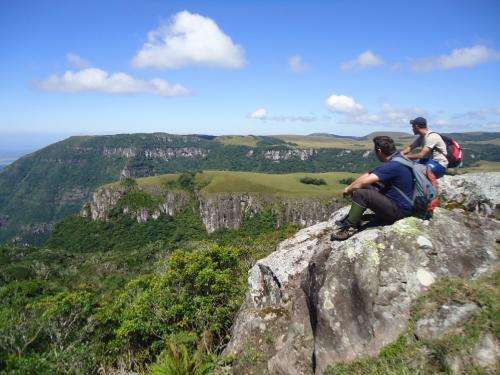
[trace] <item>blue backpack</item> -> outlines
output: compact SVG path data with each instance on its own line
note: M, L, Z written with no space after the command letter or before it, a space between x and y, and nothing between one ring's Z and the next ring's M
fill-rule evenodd
M391 159L410 168L412 172L414 185L413 196L409 197L400 189L395 186L392 186L413 206L413 215L422 219L430 219L436 206L438 205L439 201L437 179L429 166L417 163L411 160L399 156Z

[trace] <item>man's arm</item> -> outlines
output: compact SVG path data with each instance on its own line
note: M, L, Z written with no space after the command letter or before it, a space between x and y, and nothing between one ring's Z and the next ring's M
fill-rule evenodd
M401 149L401 154L405 155L412 151L412 150L416 148L415 147L411 145L410 145L406 147L402 150Z
M406 156L408 159L415 160L421 159L426 157L432 150L431 148L427 147L423 147L421 151L417 153L413 154L406 154Z
M366 173L357 178L357 179L344 189L343 194L345 196L351 196L354 190L367 187L379 181L379 177L376 175L372 173Z

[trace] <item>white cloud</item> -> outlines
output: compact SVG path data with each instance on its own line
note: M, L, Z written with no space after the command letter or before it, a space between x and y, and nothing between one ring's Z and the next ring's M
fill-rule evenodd
M307 123L316 121L317 117L311 113L307 115L297 115L299 116L291 115L268 116L267 110L264 108L260 108L252 113L248 114L248 118L260 120L264 120L278 122L303 122Z
M87 68L91 66L91 63L87 60L84 59L78 55L73 53L68 53L67 52L66 57L69 63L76 68L82 69L83 68Z
M137 67L150 67L166 69L172 69L192 65L206 65L214 67L231 68L241 68L245 65L244 51L242 47L233 43L232 39L222 31L212 19L197 14L193 14L187 11L176 13L169 24L163 25L148 34L148 40L132 60L132 64Z
M345 119L346 123L362 124L367 125L372 125L391 126L402 127L406 126L410 127L409 123L410 119L420 116L425 117L429 117L426 111L418 107L404 108L397 108L389 103L384 103L382 111L375 114L371 114L367 112L364 113L354 114Z
M263 120L266 119L267 115L267 113L266 109L262 108L260 108L258 109L249 115L250 118L255 119Z
M317 117L313 115L292 116L287 115L280 115L282 116L267 117L268 120L279 122L303 122L308 123L313 122L317 120Z
M90 91L116 95L136 94L143 93L160 96L183 96L190 95L190 91L182 86L177 84L173 86L164 80L156 78L148 81L140 80L136 79L125 73L116 73L110 74L103 70L96 68L88 68L76 72L66 71L62 76L54 75L50 76L48 79L37 84L38 89L45 91L68 92L77 92Z
M354 114L363 112L364 110L363 106L355 102L353 98L347 96L341 95L331 95L325 102L326 106L333 112L348 114Z
M435 121L433 121L433 124L439 127L440 126L446 126L450 125L450 122L447 120L443 119L439 119Z
M495 131L496 130L500 130L500 123L486 123L488 124L484 124L483 127L484 128L491 131L491 130Z
M288 61L289 69L289 70L295 73L300 73L308 70L309 69L309 65L304 63L302 60L301 56L297 55L291 56Z
M409 126L409 120L419 116L428 116L426 111L418 107L410 108L397 108L389 103L384 103L382 110L378 113L369 113L361 104L356 102L353 98L341 95L332 95L327 99L326 104L329 109L344 116L341 122L347 124L369 125L388 126L395 126L400 127Z
M374 54L371 50L367 50L359 55L355 60L352 60L342 64L341 67L344 70L362 70L370 68L379 67L385 64L382 58Z
M469 48L463 48L455 49L448 55L444 55L420 59L414 61L411 65L411 69L415 71L421 71L444 70L467 67L471 68L477 65L493 61L500 60L500 51L489 48L484 45L476 45Z

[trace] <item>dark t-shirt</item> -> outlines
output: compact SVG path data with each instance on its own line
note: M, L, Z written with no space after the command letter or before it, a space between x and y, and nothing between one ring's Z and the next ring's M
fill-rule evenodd
M395 161L388 160L374 170L372 173L378 177L383 186L380 190L381 193L396 203L398 207L404 215L410 215L412 212L412 205L393 187L395 186L407 195L410 199L413 195L413 174L409 167L403 165ZM393 157L400 156L403 156L398 152L393 155Z

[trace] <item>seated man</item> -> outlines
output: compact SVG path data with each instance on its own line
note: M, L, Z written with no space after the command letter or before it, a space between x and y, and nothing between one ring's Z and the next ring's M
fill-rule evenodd
M410 121L414 134L419 136L413 143L402 150L401 153L411 160L418 160L422 164L427 164L432 170L437 179L443 176L448 165L447 154L447 148L445 143L439 134L430 131L427 127L427 122L425 118L418 117ZM421 146L421 149L418 153L410 154L411 151Z
M358 232L363 213L368 208L374 212L377 218L388 224L412 214L412 205L402 196L401 192L410 197L413 195L413 174L411 168L391 159L397 156L402 157L400 153L396 151L395 142L388 136L378 136L373 139L376 156L383 164L369 173L365 173L344 189L343 196L352 196L352 203L348 216L338 223L339 227L331 236L331 240L344 240ZM379 190L372 186L377 183L383 186Z

